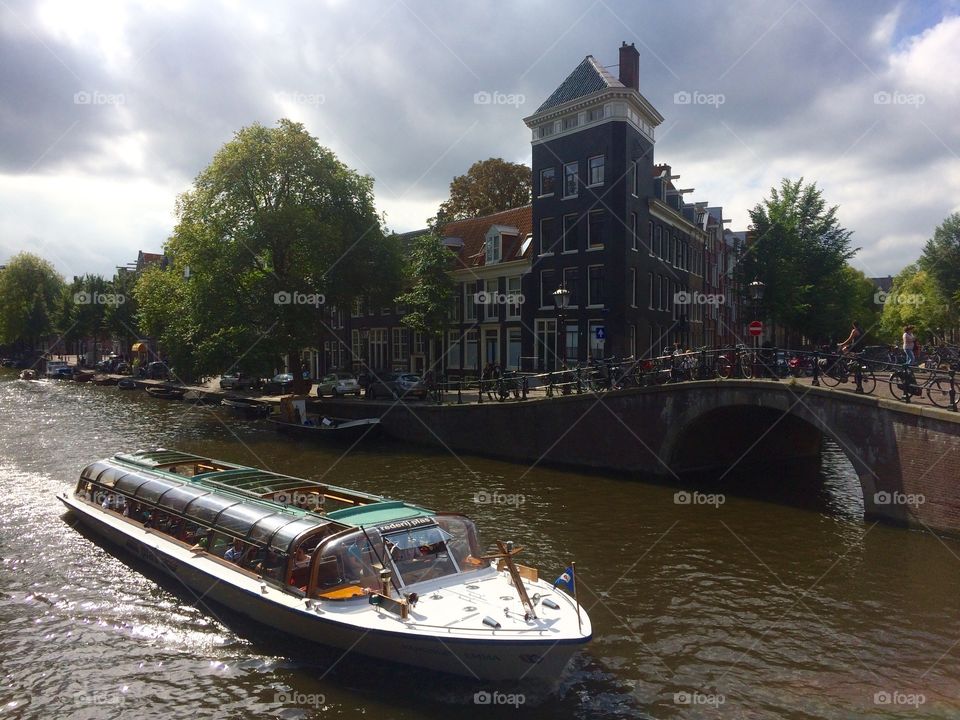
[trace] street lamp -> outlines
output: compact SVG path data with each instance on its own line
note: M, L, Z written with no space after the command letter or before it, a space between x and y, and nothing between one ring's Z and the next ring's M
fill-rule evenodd
M756 304L763 300L765 289L765 283L755 278L748 286L751 298L754 302Z
M562 367L566 370L567 358L567 351L565 329L565 312L569 305L571 293L565 286L565 283L561 283L561 286L555 291L552 294L558 316L558 334L560 338Z

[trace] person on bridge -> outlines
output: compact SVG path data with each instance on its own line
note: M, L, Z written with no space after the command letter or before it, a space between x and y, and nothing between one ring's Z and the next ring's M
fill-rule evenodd
M902 340L902 347L906 357L906 365L915 365L916 359L914 351L916 344L916 339L914 333L913 335L914 326L910 325L905 325Z
M850 334L847 339L840 344L840 348L842 352L855 352L859 350L864 337L864 333L859 322L860 321L854 321Z

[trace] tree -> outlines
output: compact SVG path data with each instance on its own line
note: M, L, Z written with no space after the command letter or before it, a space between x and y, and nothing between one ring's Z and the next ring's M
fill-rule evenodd
M110 290L109 284L102 276L87 274L81 277L77 277L64 289L58 315L58 325L64 341L70 343L92 339L93 347L87 350L97 356L99 346L105 341L108 335L106 316L109 307L117 302L117 298Z
M919 261L919 269L926 271L934 280L942 291L953 304L955 308L959 299L957 295L960 290L960 212L956 212L946 218L936 229L932 238L926 243Z
M891 342L899 344L904 327L909 324L915 326L917 336L925 341L935 335L940 335L938 331L950 326L951 310L947 298L941 290L935 277L918 263L909 266L894 278L891 292L879 294L883 307L881 326L886 338Z
M436 217L429 221L431 228L438 231L450 222L494 213L531 203L532 170L523 164L509 162L497 157L473 163L465 175L455 177L450 185L450 197L440 205Z
M299 391L303 391L300 349L313 344L322 327L321 305L348 306L358 296L367 295L375 302L395 297L400 273L398 249L385 238L374 204L372 179L350 170L297 123L284 119L273 129L257 124L239 130L197 177L191 190L180 197L177 208L178 222L165 250L173 263L171 272L181 278L189 267L189 278L180 289L191 321L187 323L170 318L165 333L189 331L180 341L192 342L191 372L210 375L228 368L259 369L285 352ZM168 349L176 338L168 337Z
M400 322L416 331L422 332L434 339L438 352L442 352L442 337L449 324L456 293L456 284L450 273L455 256L435 233L429 233L413 239L405 269L405 276L409 289L397 298L397 302L407 307L407 312Z
M35 255L24 252L13 257L0 273L0 345L19 345L22 349L35 350L41 337L50 334L53 329L53 320L62 297L64 281L49 262Z
M148 267L137 279L133 291L137 307L137 322L140 329L147 335L155 340L164 351L166 358L178 377L186 381L192 380L194 376L194 350L200 335L188 296L188 286L183 274L163 270L159 266Z
M834 337L850 325L851 277L846 269L848 260L857 252L850 247L851 232L839 225L836 206L829 207L815 184L804 184L802 178L796 181L783 179L779 188L771 188L770 196L750 211L754 241L748 248L739 268L739 281L744 288L755 278L765 283L764 310L768 319L812 340Z

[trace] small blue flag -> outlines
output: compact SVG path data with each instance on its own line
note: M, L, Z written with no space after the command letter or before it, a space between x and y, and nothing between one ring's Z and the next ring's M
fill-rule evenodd
M574 571L572 567L567 567L565 571L558 577L554 583L554 587L561 585L570 592L574 592L575 586Z

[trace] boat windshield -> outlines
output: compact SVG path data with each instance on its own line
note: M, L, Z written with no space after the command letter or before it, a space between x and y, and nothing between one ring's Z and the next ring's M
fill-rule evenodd
M378 590L380 585L380 571L386 556L382 538L375 528L365 530L358 530L332 537L320 547L320 557L317 562L317 579L316 592L320 597L348 598Z
M385 544L403 585L409 585L458 573L459 568L446 544L453 536L436 525L426 525L389 533L384 535Z

